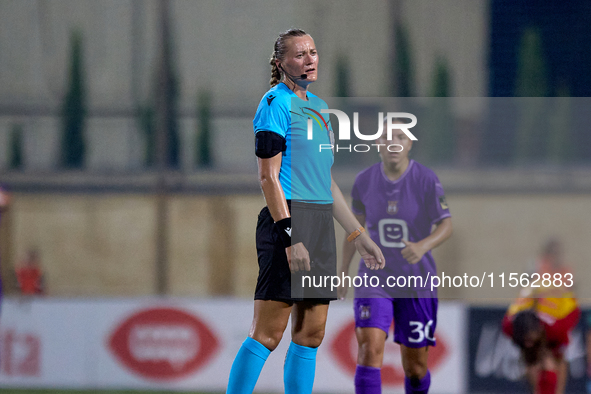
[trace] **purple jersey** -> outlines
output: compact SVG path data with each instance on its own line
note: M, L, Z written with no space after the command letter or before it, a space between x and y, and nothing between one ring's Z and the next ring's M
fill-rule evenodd
M402 256L401 251L405 246L402 240L417 242L430 235L433 224L451 216L446 202L443 188L436 175L432 170L410 159L407 169L398 180L392 181L386 177L381 161L358 174L352 189L353 212L366 217L366 228L373 241L380 246L386 260L385 269L377 271L370 271L361 260L358 275L379 276L381 286L356 288L355 297L383 297L412 296L398 288L386 285L388 276L399 277L421 276L425 280L431 275L436 275L436 266L431 251L427 252L417 264L409 264ZM406 288L415 289L426 296L425 291L429 286L425 283L421 289L418 283L416 287L411 285Z

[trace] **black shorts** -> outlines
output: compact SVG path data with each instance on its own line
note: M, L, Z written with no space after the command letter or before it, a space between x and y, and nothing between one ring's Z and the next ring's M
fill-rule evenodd
M307 300L312 302L326 304L332 300L336 300L336 289L331 290L329 279L328 286L324 286L324 278L336 275L336 246L332 208L332 204L321 204L294 202L287 201L290 207L292 222L292 243L302 242L308 251L310 258L311 271L297 272L292 274L289 269L285 248L280 240L277 227L267 207L263 208L259 214L256 232L256 241L259 269L255 295L255 300L269 300L282 301L291 305L295 302ZM303 278L305 286L301 286Z

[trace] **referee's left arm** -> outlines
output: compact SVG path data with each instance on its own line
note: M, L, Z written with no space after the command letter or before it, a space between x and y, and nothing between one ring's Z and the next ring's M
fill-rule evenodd
M333 216L345 230L348 235L353 233L362 227L350 209L339 187L331 176L331 189L333 200ZM359 234L355 239L355 245L358 251L365 262L367 267L371 269L380 269L384 267L385 263L384 257L380 249L371 239L366 232L359 232Z

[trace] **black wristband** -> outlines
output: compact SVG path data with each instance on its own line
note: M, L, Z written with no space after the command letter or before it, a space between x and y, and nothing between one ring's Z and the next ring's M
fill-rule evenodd
M279 232L279 237L284 247L291 247L292 232L291 217L288 217L275 222L275 224L278 228Z

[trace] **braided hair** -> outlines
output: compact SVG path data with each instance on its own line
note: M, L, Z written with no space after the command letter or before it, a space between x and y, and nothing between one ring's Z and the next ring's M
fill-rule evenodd
M281 81L282 77L282 73L276 63L276 60L283 60L284 57L287 51L287 45L286 41L290 38L295 37L299 37L307 35L307 33L300 29L292 28L280 34L276 40L274 46L274 50L271 57L269 62L272 68L271 73L270 86L273 87L277 85Z

